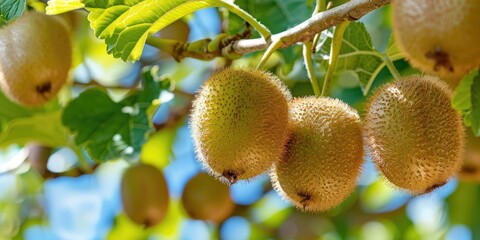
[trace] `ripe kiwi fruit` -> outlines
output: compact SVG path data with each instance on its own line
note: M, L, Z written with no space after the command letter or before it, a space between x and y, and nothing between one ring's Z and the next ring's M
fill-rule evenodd
M395 186L409 191L414 194L420 194L427 193L445 184L451 176L457 173L462 163L464 148L464 130L461 117L451 106L452 93L446 84L436 77L432 76L412 75L385 85L376 91L371 97L368 104L365 124L367 143L369 145L373 161L386 178Z
M121 187L121 192L123 208L129 219L138 224L147 227L153 226L159 223L165 216L167 212L169 200L169 194L167 184L164 176L161 171L152 165L144 164L138 164L127 169L122 176Z
M192 219L211 221L219 223L229 217L234 209L235 205L230 197L230 187L216 180L214 177L210 176L206 173L200 173L189 180L184 189L181 200L185 210Z
M297 207L310 212L326 211L340 204L354 191L357 179L360 173L364 154L361 122L357 112L342 101L335 99L323 97L295 98L290 104L290 127L292 131L284 158L279 162L275 164L270 174L273 186L280 195L291 202Z
M393 12L393 28L395 36L401 50L406 54L413 66L417 67L425 71L439 76L446 80L460 80L463 75L473 68L480 65L480 48L478 45L480 37L480 32L479 28L480 20L480 0L446 0L428 1L406 0L394 0L392 4Z
M44 104L56 95L66 81L71 64L72 47L69 32L60 18L54 16L50 16L37 12L30 11L24 13L19 19L7 25L0 30L0 74L0 89L11 99L19 104L35 106Z
M287 89L276 76L260 70L246 69L226 68L215 73L205 82L194 101L190 124L197 154L203 165L214 175L234 184L237 180L251 178L264 172L270 168L273 163L279 161L284 151L284 145L288 138L288 100L292 97Z

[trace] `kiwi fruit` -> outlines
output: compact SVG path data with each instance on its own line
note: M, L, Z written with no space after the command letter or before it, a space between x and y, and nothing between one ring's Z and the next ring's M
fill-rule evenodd
M291 135L284 158L279 162L275 164L270 174L273 187L281 196L291 202L298 208L311 212L325 211L342 203L355 189L357 179L360 173L364 154L361 122L357 111L340 100L324 97L308 97L304 98L296 98L291 102L289 111Z
M193 219L209 221L219 223L229 217L234 209L235 205L231 199L229 186L225 185L206 173L199 173L187 182L183 192L181 200L184 208L188 215Z
M464 159L461 169L458 174L460 180L467 182L480 182L480 137L476 137L471 130L467 130L466 139L466 147Z
M385 85L376 91L369 100L365 122L366 137L371 153L373 161L389 182L398 187L409 191L414 194L420 194L427 193L447 183L449 178L457 173L461 166L464 149L464 129L461 117L451 106L452 92L445 83L436 77L424 75L412 75Z
M393 28L395 36L400 48L406 55L412 65L432 74L439 76L446 80L460 80L463 75L473 68L480 65L480 49L479 45L480 33L479 27L480 21L480 0L446 0L428 1L406 0L395 0L392 2L393 20Z
M276 76L260 70L227 68L214 73L203 85L193 103L190 124L197 154L200 161L212 174L232 184L241 179L249 179L262 173L269 169L273 163L279 161L284 151L284 146L289 136L288 123L288 100L292 97L287 89Z
M159 223L165 216L167 212L169 200L169 194L167 184L164 176L160 170L151 165L142 163L128 168L123 174L121 182L121 193L123 208L127 217L137 224L147 227L151 227Z
M69 32L60 18L33 11L27 11L19 19L7 25L0 30L0 57L0 80L0 89L13 101L23 105L34 106L41 105L53 98L58 92L66 81L71 64L72 47Z

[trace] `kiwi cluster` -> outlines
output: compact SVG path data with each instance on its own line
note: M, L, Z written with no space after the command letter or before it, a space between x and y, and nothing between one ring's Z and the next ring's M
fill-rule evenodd
M363 158L362 129L358 113L346 104L338 100L320 97L292 98L288 90L276 76L260 70L227 68L216 73L204 84L194 101L190 124L197 153L200 161L212 175L233 184L240 179L248 179L263 173L269 171L275 189L284 197L300 208L309 211L322 211L338 205L354 190Z
M195 145L199 160L212 175L232 183L240 179L247 179L268 171L274 188L280 195L301 210L313 212L326 211L339 205L354 191L364 158L364 148L367 147L377 168L392 185L414 194L427 193L443 185L460 170L464 151L464 130L460 116L450 105L452 93L448 86L437 77L425 75L415 75L398 80L379 88L370 98L366 107L366 116L363 124L356 110L339 100L326 97L314 97L292 98L286 87L274 76L259 70L227 68L216 73L204 84L194 101L190 124Z

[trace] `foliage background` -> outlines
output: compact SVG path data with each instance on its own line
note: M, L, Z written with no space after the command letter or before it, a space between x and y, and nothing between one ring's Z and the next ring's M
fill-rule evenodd
M320 214L303 213L294 209L273 191L266 175L231 186L231 197L237 205L233 215L219 226L212 223L189 219L178 201L185 183L202 169L196 159L187 123L190 104L194 93L213 71L225 64L225 60L202 61L188 58L178 63L147 44L138 62L126 63L107 54L104 42L97 39L88 25L85 12L76 11L78 26L74 32L75 58L71 76L72 84L64 89L57 100L39 109L31 109L18 106L0 95L0 171L0 226L0 239L207 239L220 237L226 239L480 239L479 188L477 184L464 182L453 179L448 184L428 195L413 197L386 184L367 157L356 191L343 205L329 212ZM362 115L367 91L393 79L377 55L384 52L391 57L402 75L416 73L401 56L390 37L391 33L390 10L388 6L368 14L357 23L351 23L346 33L339 63L332 87L331 96L343 100L356 108ZM122 212L119 188L122 170L139 159L163 169L171 195L171 203L167 218L156 228L145 230L129 221ZM253 15L275 33L290 28L310 17L313 7L312 1L296 0L283 1L271 0L238 0L234 2ZM276 52L266 66L287 84L294 96L314 95L301 56L301 46L297 45ZM245 24L237 17L215 7L195 12L184 18L189 27L188 41L215 36L224 31L234 34L243 30ZM71 174L72 169L95 164L91 157L102 163L90 173L79 176L64 176L44 181L25 161L26 151L24 144L33 139L56 148L47 165L51 172ZM325 32L313 58L318 62L317 75L321 80L325 74L331 34L330 30ZM232 66L256 66L262 53L252 53L232 62ZM98 120L101 116L90 116L92 109L103 110L102 114L109 115L108 127ZM91 131L106 138L77 135L72 141L68 131L79 132ZM129 91L141 81L147 86L146 90ZM143 144L143 134L149 134L148 140ZM140 114L121 114L124 110ZM160 96L152 107L149 102ZM146 71L144 66L158 65ZM67 107L62 108L70 99L74 99ZM152 125L157 131L149 132ZM126 138L130 134L137 137Z

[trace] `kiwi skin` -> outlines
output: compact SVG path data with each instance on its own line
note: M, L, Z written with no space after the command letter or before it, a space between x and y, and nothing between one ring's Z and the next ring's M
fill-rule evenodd
M395 0L392 2L393 28L394 34L400 48L406 55L412 65L432 74L439 76L453 85L452 82L458 82L466 72L480 65L480 49L479 45L480 33L479 27L480 21L480 0L444 0L428 1L406 0Z
M241 179L248 179L256 176L268 170L274 162L278 162L282 157L289 133L288 124L288 101L291 97L290 93L277 77L269 73L260 70L246 69L226 68L215 73L205 82L193 103L190 124L192 135L199 160L210 173L231 184Z
M295 98L290 104L290 127L292 131L291 137L288 143L286 153L282 161L274 165L270 175L274 189L285 199L293 203L297 208L311 212L325 211L339 205L354 191L358 177L361 171L364 153L361 121L356 110L339 100L322 97Z
M72 50L71 41L69 32L64 23L59 17L46 15L42 13L31 11L27 11L19 19L11 23L0 29L0 73L0 88L5 95L15 102L23 105L32 106L38 106L43 104L55 97L66 81L71 66Z
M448 179L457 173L461 167L464 151L464 142L465 134L461 117L451 106L452 92L445 83L436 77L425 75L413 75L385 85L378 89L371 97L367 105L367 114L365 120L365 133L373 161L387 180L395 186L408 191L413 194L422 194L430 192L446 183Z

